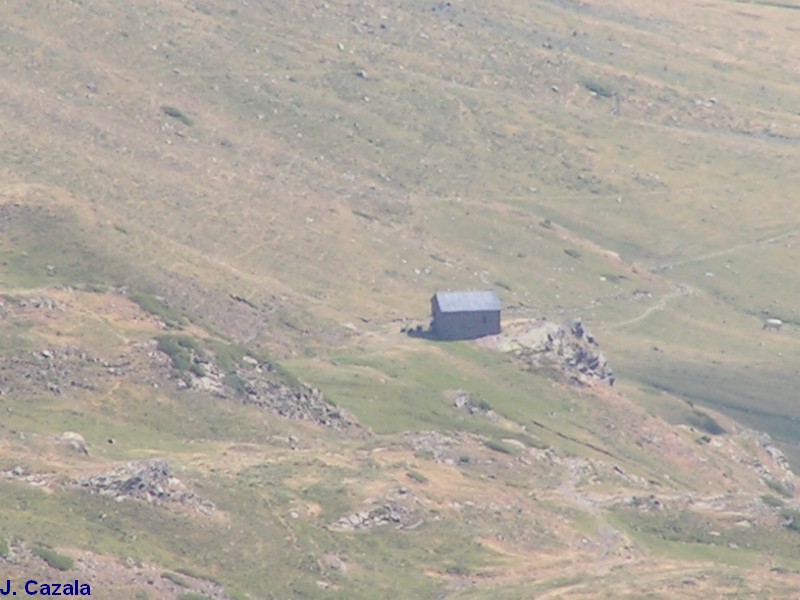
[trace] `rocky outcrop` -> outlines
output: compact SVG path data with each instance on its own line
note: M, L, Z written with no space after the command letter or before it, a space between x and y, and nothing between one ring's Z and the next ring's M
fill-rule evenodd
M290 419L309 421L324 427L340 430L348 429L355 430L363 429L353 418L327 401L320 390L306 386L293 387L266 379L248 378L245 385L245 393L242 398L246 404L252 404L267 409L282 417Z
M212 502L202 500L173 475L167 462L162 460L148 460L129 463L111 471L72 482L72 485L100 495L113 497L118 503L129 498L159 505L172 503L190 506L201 512L209 513L215 508Z
M416 527L422 522L417 516L416 505L418 501L408 488L402 487L385 497L375 500L368 500L367 503L374 506L366 510L355 512L342 517L328 526L330 530L337 531L348 531L363 530L388 525L393 525L398 528Z
M328 401L320 390L303 384L289 385L279 380L275 373L276 367L270 363L245 356L236 371L218 379L223 389L223 395L237 397L246 404L255 405L287 419L306 421L328 428L347 432L353 434L366 434L367 430L360 425L353 417ZM206 378L213 377L214 369L212 365Z
M530 367L554 366L566 374L570 381L574 383L585 384L593 382L601 382L613 387L616 378L606 359L600 351L598 341L585 327L580 319L575 319L560 325L546 321L518 330L514 330L504 333L503 349L511 350L516 356Z
M757 456L749 456L740 458L739 462L753 468L766 485L786 496L793 496L797 488L795 475L792 470L788 460L782 451L774 445L771 437L766 433L750 430L746 430L741 433L744 438L754 442L763 451L762 460Z

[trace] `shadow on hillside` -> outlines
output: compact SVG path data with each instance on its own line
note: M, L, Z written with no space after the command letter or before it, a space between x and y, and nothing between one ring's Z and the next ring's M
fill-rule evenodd
M401 332L406 334L409 337L421 339L432 340L436 340L438 339L430 328L426 329L421 325L418 325L414 327L403 328Z
M800 405L795 401L796 391L800 385L800 371L780 364L764 365L696 363L678 359L670 360L662 358L649 360L645 357L622 365L628 377L644 382L655 389L664 391L683 400L693 408L709 408L720 412L749 428L767 433L775 440L784 444L789 459L795 469L800 469ZM704 423L688 423L696 427Z

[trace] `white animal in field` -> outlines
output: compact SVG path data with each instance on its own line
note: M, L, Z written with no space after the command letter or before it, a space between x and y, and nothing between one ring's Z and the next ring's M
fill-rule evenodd
M773 318L768 318L763 322L762 330L770 330L779 331L783 325L783 321L781 319Z

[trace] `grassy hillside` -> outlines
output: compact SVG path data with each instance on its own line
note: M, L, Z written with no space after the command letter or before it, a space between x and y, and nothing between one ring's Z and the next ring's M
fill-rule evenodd
M56 2L45 11L34 2L5 2L0 32L0 400L7 417L0 425L0 541L10 546L9 577L55 572L33 552L43 543L77 559L76 573L94 573L104 597L373 598L377 596L479 598L761 595L784 597L800 588L793 479L777 448L800 465L797 388L798 330L795 245L800 223L793 201L800 150L797 2L536 2L277 3L273 1ZM583 317L619 376L617 388L574 387L549 369L526 370L513 355L470 343L441 344L401 335L401 327L428 321L428 297L438 289L495 288L503 298L506 322ZM139 460L167 459L176 477L215 507L209 516L183 504L109 499L73 483ZM292 413L285 398L311 394L302 384L321 389L328 403ZM337 530L338 520L365 512L380 520L380 526ZM58 438L67 430L85 437L88 456ZM477 411L457 409L452 398L466 392ZM785 321L779 332L761 330L767 316ZM748 429L769 432L775 446Z

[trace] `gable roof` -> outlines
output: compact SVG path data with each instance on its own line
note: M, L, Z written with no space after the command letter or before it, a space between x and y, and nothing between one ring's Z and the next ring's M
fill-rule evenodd
M500 299L495 291L463 291L459 292L437 292L434 297L441 311L445 313L458 312L489 311L497 311L501 310Z

